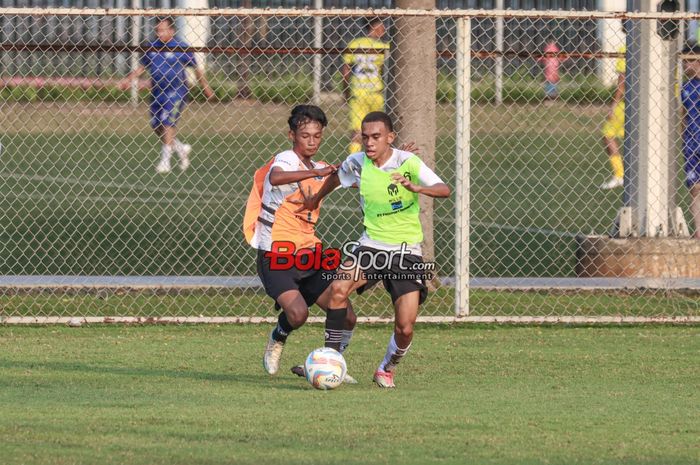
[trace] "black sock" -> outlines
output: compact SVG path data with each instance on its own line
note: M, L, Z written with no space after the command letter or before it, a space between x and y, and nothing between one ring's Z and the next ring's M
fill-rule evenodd
M328 309L325 325L325 346L339 351L342 341L345 320L347 313L347 308L341 308L339 309Z
M277 325L273 331L272 337L275 341L282 342L286 342L286 340L289 335L294 329L288 321L286 314L282 311L279 316Z

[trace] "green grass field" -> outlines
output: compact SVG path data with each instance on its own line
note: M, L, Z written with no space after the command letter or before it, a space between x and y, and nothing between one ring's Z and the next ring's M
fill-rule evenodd
M130 293L105 289L90 292L65 290L43 291L13 295L6 291L0 298L0 319L11 317L117 316L164 317L176 316L229 317L276 317L278 313L274 310L271 299L260 289L211 290L207 292L178 289L168 292L157 289ZM505 290L493 291L473 289L470 294L470 316L575 316L664 317L677 316L700 317L700 300L697 293L637 291L597 292L572 291L567 293ZM362 317L392 318L394 313L390 298L380 285L361 296L353 296L352 300L356 313ZM432 293L421 307L420 316L454 316L454 288L443 287ZM325 314L314 305L310 310L313 316L321 317Z
M237 101L226 104L209 105L191 104L180 123L182 138L194 146L193 170L161 176L153 172L160 146L148 127L146 104L69 103L3 103L8 122L0 130L0 141L4 147L0 169L0 204L3 228L0 232L0 274L155 275L252 275L253 256L240 234L240 222L252 172L273 154L287 147L285 122L290 106ZM620 204L620 192L601 192L597 187L608 175L607 162L600 143L599 129L606 107L562 104L550 105L475 106L472 113L471 192L471 267L473 276L573 276L575 263L575 233L607 233ZM332 195L318 229L322 238L336 245L359 235L361 228L355 192ZM453 199L436 202L435 229L437 259L444 274L452 274L454 233ZM454 185L454 109L450 106L440 106L438 116L437 172ZM326 105L332 121L319 157L335 163L343 156L347 139L344 107L334 102ZM685 203L686 193L682 187L678 197Z
M420 464L635 464L700 464L698 406L700 334L695 327L574 327L418 326L413 347L397 373L397 390L383 392L370 383L371 374L382 356L390 330L388 326L359 326L347 356L350 371L361 383L329 392L316 391L286 370L322 340L321 326L306 327L291 337L283 358L284 372L271 379L263 371L259 360L269 326L0 327L0 461L4 464L269 464L277 463Z

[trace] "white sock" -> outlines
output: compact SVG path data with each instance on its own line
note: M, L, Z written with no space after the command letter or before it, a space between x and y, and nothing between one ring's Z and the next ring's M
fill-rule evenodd
M164 145L166 144L162 145L161 154L161 161L166 162L164 163L169 163L172 155L172 150L173 150L171 145Z
M396 366L409 350L410 346L403 348L399 348L396 343L394 333L391 337L383 361L379 364L378 370L389 372L393 371Z
M343 330L343 333L341 341L339 353L343 354L349 345L351 339L353 334L353 330Z
M173 144L173 146L178 155L182 156L184 149L184 144L180 141L178 139L174 139Z

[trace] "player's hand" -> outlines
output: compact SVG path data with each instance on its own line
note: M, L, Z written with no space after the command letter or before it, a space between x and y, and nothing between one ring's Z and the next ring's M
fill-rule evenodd
M216 98L216 96L212 89L209 87L205 87L203 90L205 97L210 101L214 101Z
M296 205L300 205L298 209L294 213L299 213L305 211L313 211L317 209L319 205L319 201L317 197L313 193L311 187L308 188L306 193L300 183L297 183L300 192L303 198L303 201L291 199L290 198L289 202Z
M325 177L337 172L337 166L333 165L328 165L322 168L315 168L311 171L317 176Z
M392 173L392 180L402 185L406 189L410 191L415 193L419 193L421 189L418 185L414 184L402 175L398 173Z
M419 154L420 153L420 149L413 140L410 142L401 144L398 148L399 148L399 150L410 152L415 154Z

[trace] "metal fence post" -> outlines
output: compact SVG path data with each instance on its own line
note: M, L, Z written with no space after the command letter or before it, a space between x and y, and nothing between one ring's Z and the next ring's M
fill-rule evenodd
M455 216L455 313L456 317L469 315L469 223L470 211L469 207L470 193L470 132L471 86L470 82L471 74L471 17L460 17L457 21L457 79L456 116L457 120L456 149Z

